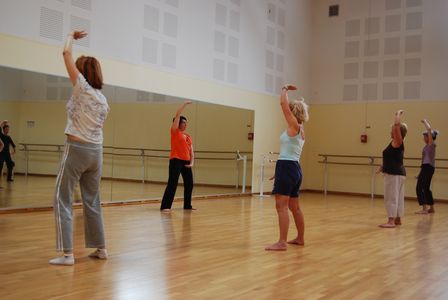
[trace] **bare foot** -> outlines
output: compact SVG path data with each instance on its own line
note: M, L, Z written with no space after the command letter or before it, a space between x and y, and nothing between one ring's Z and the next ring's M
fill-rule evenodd
M171 213L171 209L162 209L161 212L164 213Z
M395 224L385 223L380 225L379 226L379 227L384 228L395 228Z
M432 214L436 212L435 211L434 208L430 208L427 212L428 214Z
M303 239L296 238L287 242L288 244L292 244L302 246L304 246L304 242Z
M265 248L266 251L286 251L287 249L287 244L283 242L277 242Z
M192 207L190 208L184 208L184 210L197 210L197 208Z
M397 219L396 217L394 221L395 225L402 225L401 220L400 216L399 218L398 216Z

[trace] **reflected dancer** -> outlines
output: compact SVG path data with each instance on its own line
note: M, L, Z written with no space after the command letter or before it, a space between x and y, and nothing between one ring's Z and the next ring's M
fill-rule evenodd
M187 105L191 104L191 101L185 101L177 111L171 127L171 148L169 166L169 176L167 186L164 193L160 209L163 212L169 213L170 212L177 188L179 176L182 175L184 186L184 209L189 210L194 210L191 204L191 199L193 188L193 177L192 168L194 164L194 154L191 136L186 133L187 123L187 118L181 115Z
M0 155L0 171L2 172L3 168L3 164L6 163L7 169L7 181L12 183L13 179L12 176L15 163L12 159L10 149L11 145L13 149L12 154L16 154L16 146L9 134L10 127L9 122L5 120L1 122L0 127L1 127L0 138L2 141L3 146Z

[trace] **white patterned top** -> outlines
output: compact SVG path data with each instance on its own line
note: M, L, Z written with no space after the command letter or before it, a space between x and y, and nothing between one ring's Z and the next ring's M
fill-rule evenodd
M72 95L66 106L67 112L67 124L65 130L65 134L72 135L90 143L99 144L103 144L103 124L107 117L109 110L107 100L100 90L91 87L81 73L78 76L76 84L73 89Z

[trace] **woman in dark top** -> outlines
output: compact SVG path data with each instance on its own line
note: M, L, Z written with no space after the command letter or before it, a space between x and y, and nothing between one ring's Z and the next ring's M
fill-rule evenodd
M16 150L16 146L13 141L11 137L9 135L9 124L5 121L4 120L1 124L2 132L0 132L0 139L1 139L4 146L1 152L0 153L0 172L3 168L4 161L5 163L6 161L7 171L8 169L7 177L7 181L13 181L12 176L12 172L15 165L14 161L12 159L10 150L10 146L12 146L13 150L12 154L14 154Z
M417 182L416 188L416 192L418 200L420 206L422 206L422 210L416 212L416 214L426 214L435 212L434 207L434 203L432 193L430 189L432 177L434 173L435 169L435 159L436 147L435 140L438 134L438 131L432 130L429 122L425 119L423 119L422 122L425 126L426 130L423 134L425 143L422 153L422 162L420 171Z
M388 216L388 221L385 223L378 226L382 228L393 228L397 225L401 225L401 219L404 213L404 185L406 174L403 163L404 153L404 146L403 141L407 131L407 125L401 122L401 117L403 113L403 110L398 110L395 114L394 125L392 126L391 135L392 140L383 152L383 162L381 169L384 175L384 200L386 209Z
M4 145L1 139L0 140L0 152L3 150L4 146ZM0 189L4 189L3 188L1 185L1 181L0 183Z

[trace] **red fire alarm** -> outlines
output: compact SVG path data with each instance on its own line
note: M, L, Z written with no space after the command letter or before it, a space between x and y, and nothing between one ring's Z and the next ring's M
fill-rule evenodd
M248 135L248 140L253 140L254 138L254 133L253 132L249 132Z
M367 135L368 134L362 134L360 138L361 143L367 143L368 138Z

